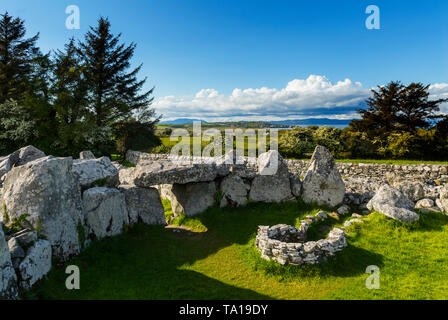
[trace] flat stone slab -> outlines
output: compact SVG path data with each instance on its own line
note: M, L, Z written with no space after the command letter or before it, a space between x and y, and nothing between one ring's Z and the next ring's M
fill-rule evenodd
M163 161L159 162L142 163L135 168L134 175L134 184L139 187L149 187L162 184L185 184L195 182L207 182L212 181L219 176L224 176L230 172L230 165L212 163L208 164L204 163L200 164L181 165L178 163L170 161Z

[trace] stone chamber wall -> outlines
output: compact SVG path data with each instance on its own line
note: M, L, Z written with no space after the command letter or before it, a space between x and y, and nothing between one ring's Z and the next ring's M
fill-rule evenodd
M343 178L361 178L383 180L389 175L392 174L406 180L439 180L448 181L448 165L429 165L425 164L405 165L372 164L368 163L343 163L337 162L336 165ZM127 160L132 163L136 164L140 159L152 161L167 160L170 154L146 154L137 152L133 152L127 155ZM285 159L291 172L300 177L304 177L311 163L309 160L291 160Z

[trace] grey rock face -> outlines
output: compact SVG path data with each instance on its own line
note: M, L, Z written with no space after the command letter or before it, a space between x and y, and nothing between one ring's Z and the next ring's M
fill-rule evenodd
M437 205L445 214L448 213L448 184L445 184L440 190L439 197L436 201Z
M118 186L119 182L119 174L118 170L112 163L108 157L102 157L98 159L82 160L81 159L73 161L73 172L78 178L81 187L85 188L89 188L95 182L101 180L105 180L105 186L112 187Z
M8 174L4 182L2 193L0 200L0 205L6 205L8 215L12 218L17 218L25 212L30 215L27 219L35 229L40 223L40 231L51 243L54 254L64 260L73 254L79 253L77 226L81 216L81 195L78 182L72 171L72 158L59 158L48 156L28 163L22 166L13 168Z
M388 185L383 185L376 193L374 197L370 200L367 206L369 210L374 210L396 220L407 223L411 223L419 219L418 214L413 211L414 207L414 204L411 200L404 196L402 192Z
M103 187L97 187L86 190L83 194L82 200L83 202L83 211L87 237L100 239L108 236L112 236L120 234L123 228L123 224L129 224L129 219L126 204L125 195L116 189Z
M292 194L296 197L300 197L301 196L302 188L302 183L299 178L295 175L291 173L290 174L290 185Z
M165 225L165 220L164 209L158 192L156 188L141 188L131 185L122 185L119 189L124 193L129 217L129 221L131 224L136 223L140 220L144 223L150 225Z
M416 202L419 200L423 199L425 195L423 186L421 183L409 181L401 181L393 184L393 187L397 188L399 190L408 198L414 202Z
M27 247L33 244L38 238L37 232L36 231L32 231L29 229L24 229L12 235L11 238L13 238L22 246Z
M345 186L340 174L336 167L334 159L329 151L324 146L317 146L312 157L310 166L303 181L302 188L302 198L307 203L316 203L319 205L326 205L332 207L334 207L343 202L345 191Z
M17 277L13 267L10 254L8 245L5 240L4 234L2 229L2 225L0 222L0 300L12 300L18 299Z
M86 151L81 151L79 155L79 159L85 160L89 160L96 159L95 155L90 151L88 150Z
M257 160L257 167L258 165L257 175L252 182L249 197L251 200L259 202L279 202L291 200L294 198L291 191L290 173L286 162L276 150L271 150L260 155Z
M16 238L11 238L8 242L9 251L11 256L11 259L19 258L23 258L25 257L25 253Z
M222 198L220 204L221 207L230 206L242 206L246 204L247 200L247 196L250 186L244 183L243 179L237 175L231 174L224 178L221 183L220 188L222 192Z
M215 194L217 190L216 187L215 182L197 182L199 183L177 184L172 185L169 190L165 188L165 193L167 197L171 202L172 209L175 215L182 213L190 217L201 213L215 204Z
M46 156L45 153L38 149L33 146L27 146L18 150L19 155L18 156L19 158L15 166L21 166L25 164L44 157Z
M435 203L432 199L426 198L427 199L422 199L416 202L414 209L418 210L421 212L427 213L432 212L439 212L442 210L438 208Z
M21 280L20 285L23 289L27 290L31 289L34 284L45 276L51 269L51 260L52 254L51 245L49 241L40 239L34 245L27 250L27 254L19 266L19 271L21 276Z
M136 168L134 167L130 167L132 168L123 168L119 170L119 181L121 185L133 185L133 182L135 178Z
M138 165L135 169L134 176L135 177L133 182L136 186L143 187L148 187L161 184L185 184L193 182L207 182L212 181L217 177L219 172L224 167L220 167L213 163L211 164L189 164L185 165L170 161L165 161L163 162L152 162L145 164Z

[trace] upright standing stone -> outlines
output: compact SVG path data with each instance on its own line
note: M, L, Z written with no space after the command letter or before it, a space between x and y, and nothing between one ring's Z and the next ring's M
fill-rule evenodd
M136 223L140 220L145 224L152 225L165 225L165 218L164 209L157 188L140 188L133 185L121 185L120 190L124 193L129 217L129 221L131 224Z
M252 201L263 202L280 202L294 199L291 190L290 173L286 162L277 150L271 150L260 155L257 160L257 175L252 182L249 197Z
M340 174L336 166L334 159L329 151L324 146L317 146L312 157L310 166L303 181L302 188L303 188L302 195L303 200L307 203L316 203L319 205L326 205L330 207L334 207L343 202L345 191L345 186Z

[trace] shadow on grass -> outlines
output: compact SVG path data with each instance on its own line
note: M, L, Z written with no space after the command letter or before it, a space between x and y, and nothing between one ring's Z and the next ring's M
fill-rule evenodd
M243 208L212 208L197 217L209 230L199 237L189 237L172 231L161 226L148 226L137 224L124 234L111 238L95 242L80 255L70 261L65 265L78 265L81 273L81 290L66 290L65 285L65 266L52 269L48 279L25 297L30 298L55 299L269 299L269 297L252 291L227 284L194 271L186 270L189 266L214 254L220 250L235 244L240 245L242 258L256 270L262 269L265 274L278 275L282 278L335 276L346 277L365 272L366 265L374 264L382 267L382 256L350 245L345 250L324 264L302 268L291 266L284 267L272 262L267 262L261 259L253 244L258 226L282 223L293 225L297 225L304 216L315 213L320 209L298 202L278 203L267 204L251 203ZM207 271L213 273L224 261L219 261L214 265L206 265Z

